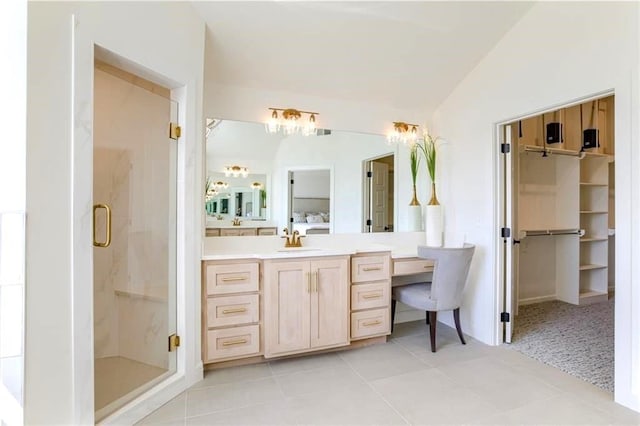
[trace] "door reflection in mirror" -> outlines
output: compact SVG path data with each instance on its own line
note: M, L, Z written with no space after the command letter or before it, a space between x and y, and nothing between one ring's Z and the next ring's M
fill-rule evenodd
M394 155L391 154L380 157L365 160L364 165L364 185L363 232L394 232L393 222L394 216Z

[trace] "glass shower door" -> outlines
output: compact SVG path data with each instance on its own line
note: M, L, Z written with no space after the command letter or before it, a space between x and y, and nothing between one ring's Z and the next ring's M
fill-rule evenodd
M93 218L94 311L95 401L96 421L105 418L176 371L176 351L169 351L170 336L176 332L176 227L177 141L169 137L169 122L177 122L177 104L169 99L169 91L139 78L126 78L129 74L121 70L112 73L113 67L96 65L94 83L94 111Z

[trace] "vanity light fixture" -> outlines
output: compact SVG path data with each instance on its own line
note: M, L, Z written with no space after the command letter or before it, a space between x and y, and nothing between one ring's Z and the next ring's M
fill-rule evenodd
M224 173L226 177L233 176L233 177L237 177L241 176L245 178L248 176L249 172L247 167L243 167L235 165L231 166L226 166L224 169Z
M388 134L387 139L389 143L402 143L406 145L413 145L417 141L418 137L418 129L419 125L402 122L393 122L394 127L392 131Z
M213 183L213 188L217 190L218 189L224 189L228 188L229 184L227 182L219 181L218 181Z
M280 108L268 108L272 111L270 119L266 122L265 127L268 133L276 133L281 130L286 135L291 135L299 133L305 136L315 134L316 128L316 116L320 113L299 110L291 108L284 109ZM301 119L303 114L307 114L308 118L306 122L302 124ZM282 113L280 118L278 114L279 110Z
M260 189L262 188L262 184L259 182L253 182L251 185L252 188L255 189Z

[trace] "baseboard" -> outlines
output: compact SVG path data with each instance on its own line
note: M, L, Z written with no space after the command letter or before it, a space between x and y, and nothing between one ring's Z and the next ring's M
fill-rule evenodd
M519 306L532 304L544 302L557 300L556 296L555 295L551 295L549 296L542 296L523 299L519 299L518 304Z

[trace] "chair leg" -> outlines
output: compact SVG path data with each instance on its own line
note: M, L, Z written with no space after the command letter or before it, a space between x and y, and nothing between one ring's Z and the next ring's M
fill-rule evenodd
M434 311L432 312L428 312L428 315L430 327L430 336L431 350L434 354L436 351L436 331L437 317L437 313L438 312Z
M396 301L397 300L393 299L391 301L391 332L393 332L394 326L395 315L396 307Z
M453 310L453 312L454 320L457 332L459 337L462 344L466 344L465 339L464 339L460 324L459 308L457 308Z
M426 313L426 323L428 326L429 322L429 311L425 311Z

